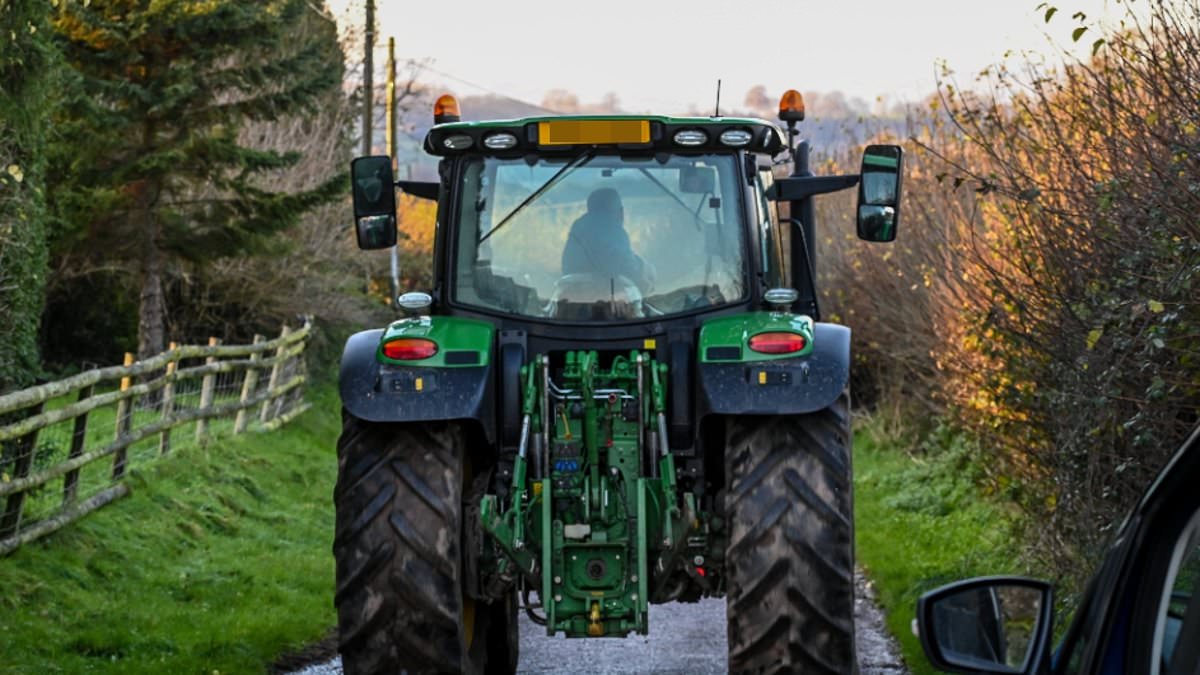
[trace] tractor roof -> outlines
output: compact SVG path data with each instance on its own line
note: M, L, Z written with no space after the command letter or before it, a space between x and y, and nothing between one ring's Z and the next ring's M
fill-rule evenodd
M468 153L525 155L531 153L558 154L588 147L608 147L629 151L707 152L744 150L773 155L786 148L782 132L775 124L761 119L724 117L678 117L647 115L565 115L561 116L541 116L507 120L444 123L434 126L425 137L425 151L433 155L444 156Z

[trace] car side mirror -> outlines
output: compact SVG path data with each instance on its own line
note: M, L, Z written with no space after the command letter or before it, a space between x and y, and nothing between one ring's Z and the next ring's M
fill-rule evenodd
M354 159L351 164L352 192L357 242L360 249L380 249L395 246L397 238L396 217L396 201L391 159L386 156L368 156Z
M857 234L860 239L875 242L889 242L895 240L900 212L903 154L902 148L894 145L871 145L864 150L859 185L857 213Z
M918 601L918 633L925 652L933 667L946 672L1015 674L1040 672L1047 662L1052 610L1052 587L1046 582L1020 577L984 577L958 582L926 593Z

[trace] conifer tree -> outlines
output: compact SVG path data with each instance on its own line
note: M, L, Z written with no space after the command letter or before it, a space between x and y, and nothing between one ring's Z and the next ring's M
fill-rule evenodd
M43 173L44 141L53 100L55 65L53 50L48 46L50 7L44 0L0 0L0 172L0 318L0 392L30 384L41 370L37 338L47 271L47 244Z
M261 250L272 235L290 227L304 211L336 196L345 180L335 176L302 192L284 193L263 189L264 179L302 160L299 155L246 147L237 136L242 124L310 112L323 96L340 85L343 60L334 27L306 0L59 0L53 28L77 85L64 108L57 145L63 180L71 185L55 202L62 232L57 245L79 256L126 267L138 276L138 354L143 357L163 350L165 325L164 277L176 261L202 262Z

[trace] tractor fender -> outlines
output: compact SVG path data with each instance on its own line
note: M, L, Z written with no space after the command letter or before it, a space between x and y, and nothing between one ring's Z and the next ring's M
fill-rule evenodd
M812 350L806 356L766 361L727 363L698 363L699 387L703 414L750 415L807 414L823 409L834 403L848 386L850 359L850 329L842 325L818 322L814 325Z
M459 420L475 420L480 424L489 444L495 440L495 426L492 408L494 398L491 360L480 366L450 368L425 365L407 366L381 363L376 355L385 329L375 329L356 333L347 340L343 352L339 375L339 392L344 409L355 417L372 422L401 422Z

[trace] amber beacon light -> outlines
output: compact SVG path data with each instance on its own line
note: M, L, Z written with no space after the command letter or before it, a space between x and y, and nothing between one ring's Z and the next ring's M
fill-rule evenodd
M803 121L805 117L805 107L802 96L797 90L788 90L781 96L779 107L779 120L786 122L796 122Z
M434 105L434 123L438 124L456 122L460 121L461 117L459 105L455 97L449 94L444 94L437 99Z

